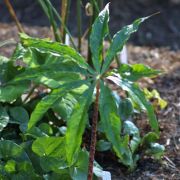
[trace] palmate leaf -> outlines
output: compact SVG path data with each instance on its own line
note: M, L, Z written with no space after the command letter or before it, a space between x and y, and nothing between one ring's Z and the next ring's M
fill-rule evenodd
M116 76L109 76L108 79L110 80L120 87L124 90L128 92L130 96L131 97L137 101L136 103L143 107L146 111L149 118L149 121L152 129L158 134L159 134L159 129L158 122L156 118L156 116L154 112L153 106L147 101L145 96L143 92L137 85L124 79L121 79L118 75Z
M144 65L145 64L137 64L131 65L125 64L121 64L120 68L118 69L118 73L124 78L129 80L130 81L136 81L143 77L153 77L157 75L162 72L160 70L156 70Z
M71 90L76 88L80 86L85 83L87 83L87 81L83 80L78 80L80 81L75 81L71 83L67 83L67 84L62 86L57 89L52 90L52 91L49 95L45 97L39 102L35 108L36 109L32 112L28 125L28 130L29 130L43 117L44 113L46 113L48 109L52 107L56 101L57 101L68 92Z
M86 90L83 94L78 100L77 104L75 106L70 118L69 119L67 125L67 129L65 137L66 139L66 154L68 163L71 165L77 157L80 147L82 140L82 136L84 132L85 126L87 122L87 115L88 109L92 101L93 91L94 93L95 84L93 83L88 90Z
M25 34L20 34L21 42L24 47L29 48L36 48L40 50L47 51L48 51L52 53L56 53L64 57L66 57L70 59L72 59L72 61L74 61L81 67L89 70L89 72L94 72L91 67L87 64L84 58L74 49L66 45L55 42L50 41L46 40L36 39L38 38L32 38L28 36Z
M124 45L130 37L131 35L132 34L138 30L140 24L150 17L142 17L144 18L140 18L134 21L133 24L125 26L122 30L121 30L115 34L112 40L112 42L106 54L106 55L102 68L101 72L102 74L106 72L108 69L110 65L113 60L113 59L118 52L122 50Z
M100 72L101 65L102 61L102 57L103 41L105 37L108 33L109 29L108 31L109 12L109 4L107 4L105 8L101 11L99 15L96 19L92 27L92 29L90 37L90 46L92 54L92 59L94 67L96 70L96 71Z

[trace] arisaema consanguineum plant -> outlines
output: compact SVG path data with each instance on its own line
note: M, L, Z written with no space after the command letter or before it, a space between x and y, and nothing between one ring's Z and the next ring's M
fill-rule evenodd
M121 51L124 45L133 33L137 31L141 23L150 17L139 18L130 25L126 26L121 30L115 34L107 52L103 56L103 41L108 36L109 30L108 24L109 18L109 5L106 5L93 24L90 39L90 45L92 56L93 67L91 67L81 55L74 49L69 46L56 42L45 39L32 38L24 34L20 34L20 41L12 57L7 65L11 67L13 62L17 62L18 59L22 59L22 63L15 66L13 70L17 71L15 77L11 77L8 82L1 85L0 101L4 103L9 103L14 101L26 91L31 82L36 86L42 85L51 91L43 94L44 97L32 106L34 109L30 116L24 124L18 120L16 112L24 112L24 110L16 108L8 111L14 119L15 123L19 124L23 135L23 139L34 138L31 143L25 143L19 147L8 141L0 142L0 145L12 146L20 151L19 155L26 150L28 145L32 147L32 151L38 158L40 169L48 174L50 172L50 177L58 178L58 174L70 179L86 179L91 180L93 177L93 172L98 177L98 166L94 159L95 149L97 143L97 149L111 149L116 155L121 163L133 170L136 165L136 163L139 158L137 151L139 147L146 146L147 152L153 154L157 158L161 157L164 148L156 142L159 136L159 131L158 122L153 107L146 98L144 93L138 85L136 81L143 77L153 77L159 74L160 72L142 64L135 64L133 65L123 64L117 69L111 69L110 66L117 53ZM152 132L150 132L141 138L139 130L129 118L133 113L135 109L146 112L148 117ZM89 152L84 148L82 148L82 138L84 133L87 128L91 129L91 142ZM127 97L123 99L118 97L119 95L112 90L108 84L113 83L122 90L126 92ZM64 119L63 130L60 125L55 123L57 116ZM105 140L101 140L96 143L96 138L97 131L105 136ZM48 123L43 121L49 110L54 114L48 118ZM61 133L52 133L51 129L55 127L59 127ZM91 119L89 116L89 110L92 103L94 107ZM8 118L7 120L1 127L2 130L8 124ZM2 107L1 114L6 115L6 110ZM12 162L8 162L13 168L16 159ZM24 107L28 107L30 102L24 103ZM4 155L0 154L0 158Z

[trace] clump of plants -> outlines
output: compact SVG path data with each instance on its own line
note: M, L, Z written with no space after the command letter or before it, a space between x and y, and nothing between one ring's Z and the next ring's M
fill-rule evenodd
M74 49L67 45L45 39L32 38L24 34L20 34L20 42L11 58L0 57L0 129L1 133L0 148L0 179L60 179L89 180L96 179L101 176L103 168L94 159L95 151L105 151L110 150L116 155L120 163L126 166L131 170L135 169L137 161L141 158L139 153L140 151L160 159L163 154L164 147L157 143L159 136L159 127L153 107L147 99L144 92L136 82L143 77L154 77L161 72L151 68L142 64L122 64L117 68L111 69L110 66L117 53L121 51L124 45L130 37L148 17L138 19L115 34L106 53L103 55L103 42L109 33L108 20L109 22L109 5L105 5L107 6L100 12L93 25L90 36L90 47L93 66L90 66L82 56ZM146 112L149 119L151 131L142 137L139 130L132 120L133 114L142 112ZM91 131L91 144L83 144L83 133ZM125 97L120 97L118 93L112 90L110 86L112 83L124 91Z

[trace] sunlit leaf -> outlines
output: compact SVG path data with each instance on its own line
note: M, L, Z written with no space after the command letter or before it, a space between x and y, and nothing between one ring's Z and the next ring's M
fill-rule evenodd
M101 73L103 74L108 69L110 65L113 60L113 59L116 55L116 54L122 50L124 45L130 37L131 35L132 34L138 30L140 24L150 17L142 17L144 18L140 18L134 21L133 24L123 27L123 29L116 33L113 38L112 41L112 42L106 54L106 55L102 69Z
M10 118L5 108L0 105L0 131L1 131L6 127L8 123Z
M74 49L66 45L55 42L48 41L30 37L25 34L22 34L20 35L21 41L24 47L34 48L38 48L40 50L45 50L54 53L56 53L64 57L68 57L72 59L74 61L81 67L87 69L91 72L92 72L92 68L88 65L83 57Z
M159 129L158 122L156 118L156 116L154 112L153 106L147 101L145 96L143 92L138 86L137 84L132 83L117 76L109 76L108 79L112 81L117 85L130 94L130 97L134 98L139 102L136 102L145 108L143 109L146 109L147 114L149 118L149 122L151 126L152 129L158 134L159 134Z
M100 71L102 60L103 41L109 30L108 30L109 12L109 4L107 4L105 8L101 11L99 15L96 19L92 27L90 38L90 46L92 54L92 59L94 66L95 70L96 69L99 73Z
M127 79L131 81L136 81L143 77L153 77L159 74L160 72L161 74L161 71L153 69L149 67L144 65L145 64L137 64L131 65L125 64L121 64L120 69L119 67L118 72L122 77Z
M56 101L57 101L69 91L77 87L78 87L84 83L86 82L82 81L78 81L76 82L70 83L65 86L65 85L58 89L54 89L49 95L44 97L37 105L35 108L35 109L31 115L28 125L28 130L32 128L43 116L47 111L47 110L53 106Z
M84 92L82 96L78 99L78 101L75 106L70 118L69 119L67 124L66 139L66 150L67 148L66 154L69 165L70 163L71 165L74 161L74 157L75 159L77 155L82 141L82 136L84 132L85 126L87 122L87 116L88 109L92 101L92 97L94 90L95 86L93 83L90 88ZM73 142L72 140L73 138Z

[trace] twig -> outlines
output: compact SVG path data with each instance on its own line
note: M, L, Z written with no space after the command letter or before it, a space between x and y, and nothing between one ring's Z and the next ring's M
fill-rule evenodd
M34 91L37 86L38 88L38 85L33 85L33 86L30 90L28 94L23 101L23 104L26 103L26 102L32 94Z
M19 32L23 33L24 31L21 24L18 19L14 10L10 2L8 1L10 0L4 0L5 3L12 18L15 22Z
M77 0L77 17L78 31L78 49L81 54L81 43L82 29L82 21L81 17L82 19L81 14L81 0Z

